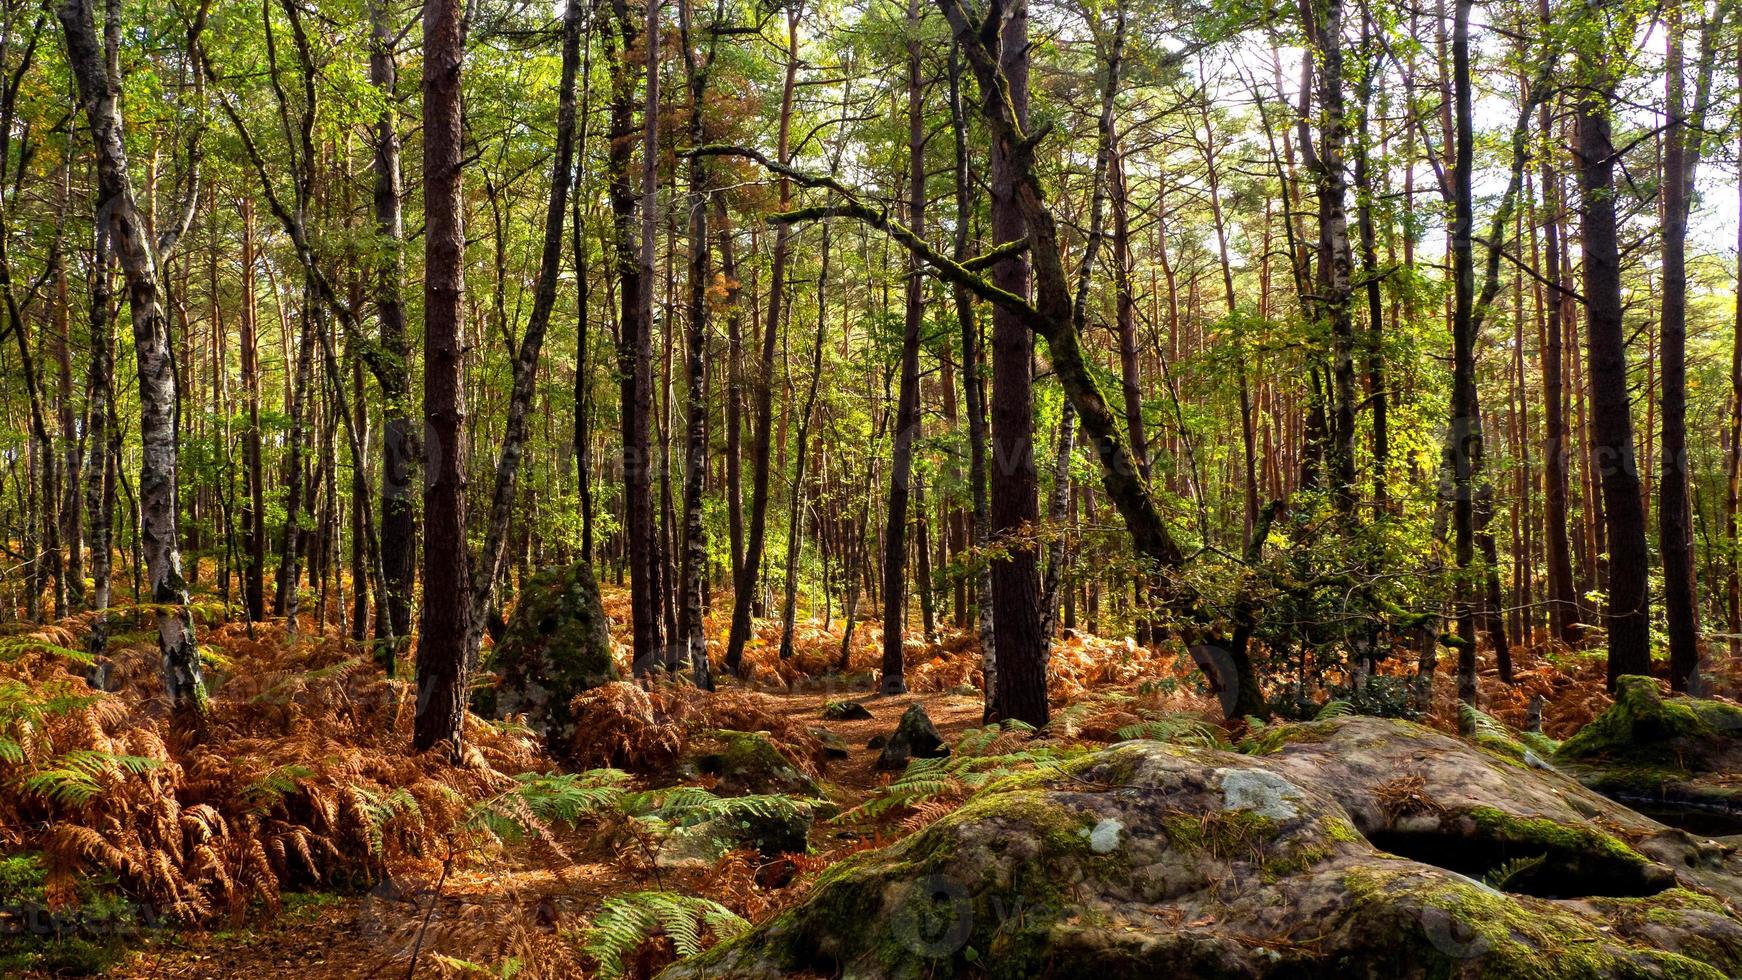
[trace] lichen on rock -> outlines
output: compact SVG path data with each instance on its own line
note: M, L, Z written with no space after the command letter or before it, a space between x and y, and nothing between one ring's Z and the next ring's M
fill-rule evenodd
M996 784L932 825L881 850L861 852L826 871L801 903L749 933L667 971L670 978L837 976L852 978L987 977L1350 977L1720 978L1742 968L1736 858L1639 816L1556 773L1522 768L1460 740L1396 722L1352 717L1314 726L1313 738L1286 741L1262 758L1145 740L1112 745L1031 779ZM1452 866L1457 855L1546 869L1523 893L1506 875ZM1388 808L1381 799L1402 773L1432 807ZM1393 851L1401 827L1413 835L1407 855Z

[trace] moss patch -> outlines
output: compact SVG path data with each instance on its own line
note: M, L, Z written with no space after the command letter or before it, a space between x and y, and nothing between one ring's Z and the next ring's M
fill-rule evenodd
M1403 959L1424 966L1429 976L1479 976L1493 980L1595 980L1608 977L1663 977L1681 980L1719 980L1727 975L1717 966L1686 955L1630 944L1610 933L1598 917L1583 915L1552 902L1515 897L1470 882L1414 872L1359 868L1344 876L1344 883L1360 908L1379 917Z

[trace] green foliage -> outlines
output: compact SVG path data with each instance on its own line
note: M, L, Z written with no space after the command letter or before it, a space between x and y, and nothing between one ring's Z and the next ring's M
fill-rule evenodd
M1041 742L1032 742L1018 751L1001 750L1000 739L1014 733L1031 736L1035 729L1014 719L964 732L951 755L939 758L911 759L902 775L860 805L837 816L834 821L844 823L870 822L937 802L959 799L994 783L1011 777L1056 774L1064 763L1081 752L1073 749L1063 749Z
M594 769L582 773L550 775L525 772L516 776L516 785L509 790L475 804L467 820L467 825L500 841L515 841L531 836L543 836L556 824L573 826L585 819L619 810L625 798L624 786L632 779L627 773L613 769Z
M1527 875L1546 862L1547 854L1530 857L1520 857L1505 862L1487 873L1483 879L1484 883L1495 889L1504 891L1519 878Z
M360 785L353 787L353 791L361 803L371 854L379 858L384 852L386 829L396 819L402 817L415 817L422 811L416 799L405 788L397 788L390 791L376 791Z
M1120 740L1148 739L1207 748L1228 748L1226 737L1220 729L1193 716L1185 714L1170 714L1120 728L1116 734Z
M22 783L27 790L55 802L72 805L85 805L100 797L113 776L120 774L141 774L160 765L159 760L143 757L89 749L75 749L55 758L49 763L24 777Z
M719 903L708 899L663 891L641 891L610 896L604 901L599 912L582 936L582 951L598 963L598 975L602 978L622 977L627 969L626 958L648 941L662 935L670 940L680 958L699 954L709 937L720 940L736 936L749 928L748 922Z

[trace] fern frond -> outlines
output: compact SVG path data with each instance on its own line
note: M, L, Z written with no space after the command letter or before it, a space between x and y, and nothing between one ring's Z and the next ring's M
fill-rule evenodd
M644 891L615 895L605 899L598 914L583 935L583 952L598 964L598 976L607 980L624 976L627 969L626 959L646 942L661 935L670 939L679 957L686 958L700 953L709 937L719 940L729 939L748 929L750 923L720 904L708 899L662 891Z
M1315 713L1314 721L1323 721L1352 716L1356 713L1354 707L1350 702L1343 700L1329 700Z

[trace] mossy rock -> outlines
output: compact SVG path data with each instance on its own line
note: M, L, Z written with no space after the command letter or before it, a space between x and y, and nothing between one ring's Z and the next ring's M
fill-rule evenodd
M1030 779L999 782L941 819L881 850L861 852L827 870L799 905L663 975L671 980L819 975L852 978L912 978L942 976L1134 978L1156 976L1283 978L1333 976L1411 980L1470 977L1600 980L1604 978L1722 978L1742 972L1742 918L1736 911L1739 863L1729 854L1654 823L1554 772L1521 767L1460 740L1400 722L1353 717L1315 726L1312 740L1290 740L1265 757L1137 740L1090 753ZM1472 854L1496 863L1491 869L1452 866ZM1534 881L1517 870L1542 855Z
M1554 759L1582 782L1628 804L1652 808L1654 814L1674 821L1678 809L1689 815L1730 816L1733 827L1726 833L1742 833L1742 708L1724 702L1680 696L1663 697L1655 680L1638 675L1618 678L1615 704L1561 745Z
M860 702L847 699L838 699L825 702L821 714L823 719L834 721L867 720L873 717L870 711Z
M612 657L607 618L601 604L597 583L589 563L580 562L542 570L526 582L502 637L491 652L485 668L497 677L494 686L481 690L473 708L500 718L519 713L555 747L567 748L574 740L574 721L569 706L575 696L619 677Z
M695 741L688 758L679 765L683 771L714 778L714 791L725 796L776 794L807 798L820 798L825 795L819 784L788 756L764 733L734 731L721 729L706 732Z
M710 868L731 850L753 849L767 856L788 853L805 853L808 849L808 838L814 814L808 807L793 807L766 814L748 814L735 818L720 817L674 829L661 844L655 856L655 862L662 868Z
M881 747L881 752L876 764L876 769L888 771L901 771L912 758L935 758L948 756L951 750L922 705L916 702L906 709L893 732Z

